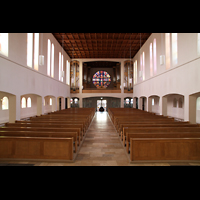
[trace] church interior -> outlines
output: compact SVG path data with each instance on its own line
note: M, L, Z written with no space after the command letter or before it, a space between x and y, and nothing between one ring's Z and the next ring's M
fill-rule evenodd
M0 33L0 166L115 166L200 166L200 54L200 33Z

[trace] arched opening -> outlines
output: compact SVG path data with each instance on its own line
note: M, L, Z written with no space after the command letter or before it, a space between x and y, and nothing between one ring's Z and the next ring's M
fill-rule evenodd
M74 97L70 99L71 108L79 108L79 98L75 97Z
M43 105L42 102L42 97L36 94L23 94L25 95L21 95L20 100L21 105L20 108L21 109L20 112L20 119L24 119L34 116L39 116L43 113L42 110Z
M157 113L155 114L160 114L160 97L156 95L151 95L153 96L148 97L148 112Z
M44 98L44 113L47 113L56 111L56 98L54 96L50 95L46 96Z
M125 97L124 100L124 108L133 108L133 98L131 97Z
M57 110L61 110L65 109L65 102L64 97L60 96L58 97L57 98Z
M174 117L177 120L182 120L180 121L184 120L184 96L180 94L169 94L167 95L166 95L162 98L166 98L166 100L162 102L163 106L162 104L163 113L165 110L165 114L162 114L170 117Z
M0 92L0 124L6 123L7 122L14 123L16 119L16 96L10 93L5 92L1 91Z
M145 97L140 97L139 108L140 109L142 110L147 111L147 98Z

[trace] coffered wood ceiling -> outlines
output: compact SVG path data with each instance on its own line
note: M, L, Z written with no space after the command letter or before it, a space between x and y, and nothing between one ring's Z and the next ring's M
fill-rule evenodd
M83 58L133 58L139 50L149 37L152 33L52 33L57 40L61 45L66 52L72 59Z

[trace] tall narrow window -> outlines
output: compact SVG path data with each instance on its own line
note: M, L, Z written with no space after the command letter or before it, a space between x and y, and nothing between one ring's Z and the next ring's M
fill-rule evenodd
M173 65L176 65L178 62L178 52L177 41L178 37L177 39L177 33L172 33L172 55Z
M47 75L50 76L50 66L51 62L50 64L51 56L51 43L49 39L48 40L48 47L47 52L48 50L47 55Z
M61 82L61 58L62 60L61 52L59 52L59 79Z
M34 36L34 69L37 70L38 70L38 67L39 63L38 65L39 57L39 33L35 33Z
M26 108L26 98L24 96L21 101L21 106L22 108Z
M145 53L143 51L142 58L142 65L143 67L142 66L143 76L143 80L145 80Z
M153 50L154 64L154 76L156 74L157 70L157 57L156 44L156 39L154 39L153 46Z
M138 83L137 82L137 59L134 63L134 84Z
M166 61L166 69L170 69L170 33L166 33L165 36L165 47Z
M69 85L70 83L70 64L68 60L66 62L66 84Z
M52 42L52 46L51 57L51 77L54 77L54 45Z
M63 70L64 72L63 68L64 58L62 54L61 67L61 80L63 83L64 77L63 79L64 75Z
M8 57L8 33L0 33L0 54L4 54L3 55Z
M27 33L27 66L32 68L32 64L33 54L33 33Z
M59 52L59 80L63 82L63 54L62 56L61 52Z
M154 76L153 75L153 52L152 43L150 43L150 77Z
M30 96L27 100L27 107L30 108L31 106L31 100Z
M2 102L2 110L7 110L9 108L9 104L8 99L7 97L3 97Z

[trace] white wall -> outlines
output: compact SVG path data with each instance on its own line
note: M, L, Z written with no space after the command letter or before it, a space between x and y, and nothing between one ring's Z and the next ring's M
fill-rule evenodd
M165 33L153 33L142 47L140 51L136 55L133 59L134 63L136 59L138 64L137 73L137 78L138 82L134 87L134 92L133 97L139 97L143 96L148 97L153 95L157 95L161 98L166 95L171 94L179 94L185 96L184 100L188 101L190 93L191 95L200 91L200 58L197 54L197 33L178 33L178 61L177 65L172 65L172 55L171 58L171 64L170 69L166 70L166 65L160 65L160 55L165 55ZM151 42L153 43L154 38L156 38L157 48L157 74L150 78L150 65L149 50L149 46ZM189 120L189 106L188 102L183 105L183 110L176 110L170 109L170 101L168 101L168 112L169 116L174 116L182 118L185 120ZM145 54L145 80L141 80L139 76L140 66L140 55L144 50ZM162 109L160 109L160 114L162 114Z
M64 58L64 70L66 75L66 60L70 61L70 57L63 51L61 46L54 37L51 33L47 33L39 34L40 38L40 42L39 55L44 55L44 66L39 66L39 70L37 72L34 68L27 67L27 33L9 33L9 49L8 58L0 53L0 92L7 92L16 95L16 107L17 111L16 115L16 119L20 119L21 117L28 116L27 112L23 108L21 111L21 106L20 104L22 95L31 94L37 95L41 96L44 102L44 97L49 95L56 97L61 96L65 97L70 97L70 87L66 83L66 78L65 76L63 82L59 81L59 52L63 52ZM54 61L54 78L47 76L47 42L49 38L54 44L54 50L55 54ZM6 115L4 112L3 114L0 108L0 122ZM33 114L35 113L33 106L33 110L29 109L30 113ZM44 113L44 103L42 106L42 113Z

